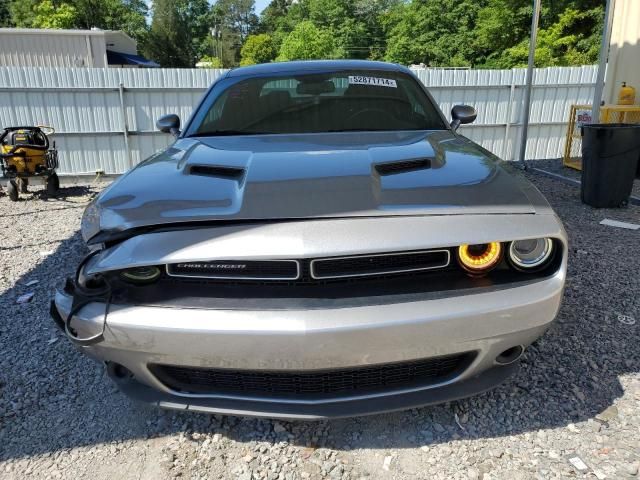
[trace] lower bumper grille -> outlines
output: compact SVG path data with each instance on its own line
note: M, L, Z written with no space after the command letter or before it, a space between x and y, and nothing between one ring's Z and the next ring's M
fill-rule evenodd
M152 373L170 389L186 393L239 395L244 396L258 395L263 396L309 398L319 398L338 395L358 395L418 386L427 386L452 379L469 366L476 354L468 353L412 361L346 369L324 370L306 372L256 371L196 368L154 364L149 366Z

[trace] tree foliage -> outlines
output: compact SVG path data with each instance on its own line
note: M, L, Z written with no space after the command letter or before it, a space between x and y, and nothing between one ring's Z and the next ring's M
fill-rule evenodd
M333 37L330 31L316 27L313 22L307 20L299 23L287 36L284 40L281 46L279 55L277 59L279 61L335 58L335 46Z
M425 2L414 1L410 3L397 5L385 20L385 30L387 34L387 48L385 56L386 60L403 64L422 63L432 66L468 66L473 56L472 48L478 13L483 1L440 0Z
M217 38L211 37L208 43L210 49L216 50L226 67L232 67L239 64L241 47L249 35L256 30L258 23L258 18L255 12L255 0L218 0L212 7L209 16L209 24L219 32Z
M598 58L604 11L600 8L582 12L569 8L559 15L558 21L548 28L539 30L535 56L536 65L551 66L563 66L592 64L597 62ZM501 68L522 67L527 65L528 58L529 40L525 39L514 46L505 50L489 65Z
M66 29L73 28L77 21L77 10L71 5L65 3L55 6L51 0L45 0L34 6L34 16L32 24L33 28L41 28Z
M193 67L201 55L201 39L206 38L208 29L207 17L209 12L207 0L154 0L153 7L153 17L150 30L143 45L144 54L164 67Z
M124 31L137 40L140 52L166 67L191 67L199 58L214 57L225 67L277 60L323 58L359 58L382 59L403 64L423 63L427 65L445 67L510 68L524 66L527 62L533 0L272 0L260 16L255 15L255 0L76 0L0 0L0 26L12 26L42 28L98 28ZM536 54L536 66L577 65L597 62L606 0L543 0ZM147 4L152 4L150 24Z
M74 28L88 29L95 27L112 30L121 30L136 39L141 39L147 31L147 27L145 18L148 12L147 6L145 0L68 0L68 3L76 9L77 13L77 20Z
M310 22L321 32L328 32L334 39L333 57L384 59L403 64L422 63L432 66L461 66L491 68L512 68L526 63L532 11L532 0L273 0L262 15L260 27L263 31L272 35L278 45L284 46L284 41L301 22ZM596 62L602 27L602 19L605 0L552 0L543 2L536 61L537 66L570 65ZM303 57L311 55L298 50L297 56ZM289 58L281 52L279 58Z
M121 30L134 38L139 40L143 38L147 31L146 17L147 7L144 0L68 0L64 1L44 0L9 0L8 5L12 26L28 28L62 28L89 29L93 27L112 30ZM0 6L0 15L2 10Z
M240 65L243 66L261 63L265 63L273 61L278 53L274 42L271 36L263 33L264 34L250 35L245 42L242 48Z
M11 0L0 0L0 28L5 28L14 26L14 23L12 17L10 8Z
M536 66L574 65L591 64L597 61L604 17L604 0L557 0L553 2L543 2L536 52ZM489 0L479 13L475 54L478 64L491 68L509 68L525 66L528 58L529 38L532 9L531 1L525 0Z
M219 68L223 68L222 60L217 57L209 55L206 55L200 59L198 63L202 64L204 67L209 68L213 68L217 69Z

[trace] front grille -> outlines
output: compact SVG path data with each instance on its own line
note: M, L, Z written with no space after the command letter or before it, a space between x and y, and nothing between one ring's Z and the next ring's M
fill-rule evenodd
M321 259L311 261L311 276L316 279L323 279L378 275L384 275L442 268L448 266L450 259L450 254L448 250L431 250L433 251L405 252L388 254L366 255Z
M309 398L319 398L338 395L358 395L421 386L427 386L449 380L461 373L472 361L476 354L470 352L461 354L404 362L353 368L304 372L261 371L197 368L155 364L149 366L152 373L170 389L185 393L237 395L242 396L263 396Z
M221 279L258 280L296 280L299 276L299 263L294 260L242 261L214 260L203 262L190 262L171 264L167 265L167 275L177 277L187 277Z
M346 279L360 277L379 277L404 275L414 272L446 268L450 262L450 253L448 249L388 253L314 259L288 260L216 260L167 264L167 274L171 277L179 277L221 280L254 281L306 283L313 283L319 281Z

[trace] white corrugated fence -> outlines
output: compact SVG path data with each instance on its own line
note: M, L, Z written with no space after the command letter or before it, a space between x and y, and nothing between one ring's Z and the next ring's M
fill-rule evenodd
M174 69L101 69L77 68L0 67L0 127L37 124L53 126L56 130L54 138L60 153L60 173L69 174L121 173L170 143L173 137L158 132L154 125L157 118L166 113L177 113L184 121L209 85L226 70ZM452 106L463 103L475 106L479 114L475 124L461 127L463 133L504 159L513 160L517 154L521 123L525 70L449 70L415 69L415 73L430 90L447 116ZM592 102L597 67L593 66L535 69L527 158L558 158L562 153L570 105Z

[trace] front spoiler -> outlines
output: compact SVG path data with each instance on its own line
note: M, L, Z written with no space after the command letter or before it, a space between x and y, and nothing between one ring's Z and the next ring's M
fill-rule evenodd
M167 409L184 410L227 415L273 418L288 420L315 420L370 415L414 408L451 401L479 394L495 387L502 383L518 369L518 363L505 366L497 366L469 379L434 388L387 396L364 398L351 401L338 400L330 403L309 404L268 402L218 398L187 398L156 390L129 377L125 379L114 378L120 389L127 395L137 401Z

